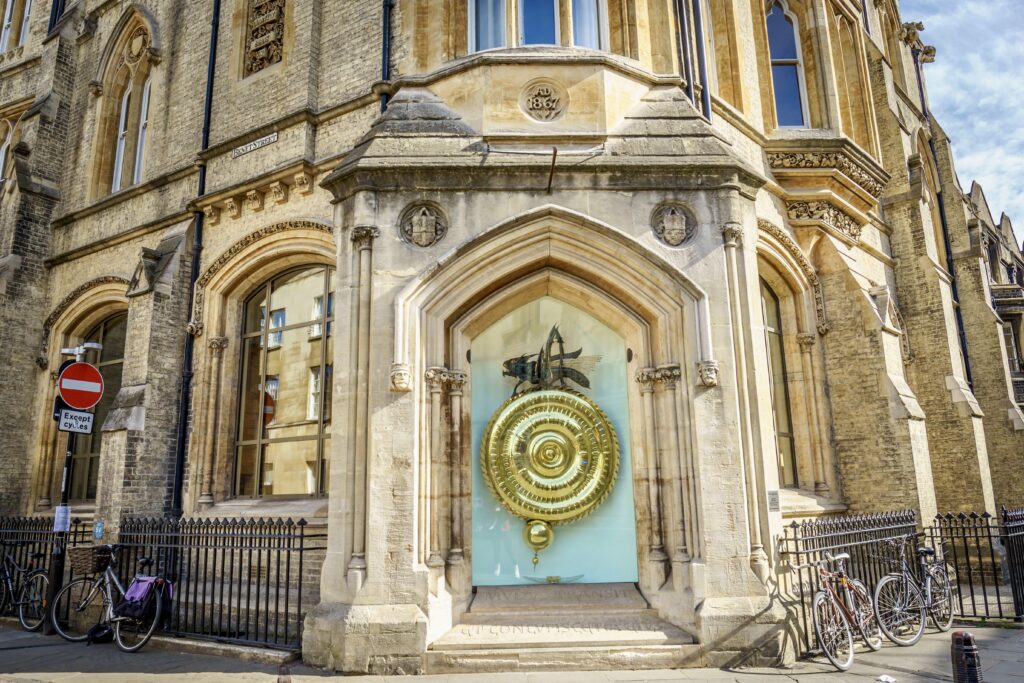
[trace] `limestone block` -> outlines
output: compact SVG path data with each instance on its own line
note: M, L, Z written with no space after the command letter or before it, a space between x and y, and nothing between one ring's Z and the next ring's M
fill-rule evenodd
M306 615L303 645L303 661L313 665L353 673L394 674L414 674L422 672L422 655L426 651L427 619L418 606L409 604L377 605L347 605L335 603L322 603Z

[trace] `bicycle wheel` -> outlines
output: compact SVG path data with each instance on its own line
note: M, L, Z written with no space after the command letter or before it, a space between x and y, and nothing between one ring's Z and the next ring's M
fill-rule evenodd
M100 587L101 580L82 577L71 582L62 588L54 599L50 612L54 628L59 635L72 642L80 642L86 640L90 629L101 621L104 615L103 593Z
M852 666L854 655L854 645L853 636L849 623L839 607L828 593L820 590L814 597L812 607L812 619L819 647L832 664L841 671L846 671Z
M149 640L156 628L162 613L162 589L158 586L154 585L152 589L154 600L145 616L137 619L119 617L115 620L114 633L116 642L119 648L126 652L135 652L142 648Z
M898 645L907 646L915 644L923 636L926 612L923 599L917 587L911 579L901 574L891 574L884 577L876 587L874 599L877 619L882 631L890 640Z
M948 631L952 625L955 609L952 592L951 582L945 566L930 565L928 571L931 577L931 600L928 609L931 619L937 629L943 632Z
M850 593L853 603L852 610L857 622L855 626L866 646L873 651L879 650L882 645L882 633L870 594L863 582L858 579L852 579L851 582L853 587Z
M41 628L45 620L46 614L46 601L49 583L45 570L37 570L28 574L19 591L17 601L19 622L25 631L35 631Z

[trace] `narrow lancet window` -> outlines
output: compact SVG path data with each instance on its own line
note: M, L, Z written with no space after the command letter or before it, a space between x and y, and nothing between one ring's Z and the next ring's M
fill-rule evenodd
M594 49L602 49L600 25L600 0L573 0L572 7L573 43L576 46Z
M557 0L520 0L520 21L521 45L539 44L550 45L558 44L558 11Z
M780 127L803 127L807 125L803 77L798 28L794 19L780 2L775 2L767 16L767 25L777 122Z
M121 99L118 123L118 131L116 143L111 191L116 192L120 190L122 186L122 177L125 149L128 133L128 116L131 100L131 88L125 90Z
M471 6L474 11L474 47L476 51L505 47L505 0L473 0Z
M148 115L150 96L151 80L148 78L143 87L136 147L135 165L133 175L133 184L137 184L141 180L144 162L144 152L148 122Z

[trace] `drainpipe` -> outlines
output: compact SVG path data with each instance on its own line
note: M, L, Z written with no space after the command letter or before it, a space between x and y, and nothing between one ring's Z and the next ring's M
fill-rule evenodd
M381 80L385 82L390 80L391 25L391 12L393 5L393 0L383 0L382 27L382 51ZM386 111L388 100L388 95L385 91L380 93L380 112Z
M185 339L178 416L174 474L171 510L173 516L180 517L183 511L182 502L185 460L188 442L188 421L191 390L195 337L188 332ZM220 0L213 0L202 131L200 152L205 152L209 147L213 91L219 27ZM188 312L190 316L201 262L204 213L198 209L194 213L194 224L190 280L187 300L189 305ZM205 194L207 169L205 161L200 160L197 199Z
M680 64L685 82L685 91L690 101L696 105L693 71L690 49L691 45L689 19L686 7L685 0L675 0L674 6L678 29L677 34L677 41L680 57Z
M946 212L943 199L943 191L940 185L936 190L936 199L938 206L942 233L946 256L946 264L951 282L951 296L953 302L958 334L958 339L964 365L965 377L968 386L973 390L973 382L968 352L965 328L959 299L957 282L954 267ZM932 119L924 94L922 68L920 60L921 49L915 46L912 50L916 75L923 112L926 119ZM931 156L936 169L940 167L934 137L929 137L928 143Z
M697 47L697 57L701 89L701 108L703 116L709 121L712 117L710 91L708 76L706 52L701 4L701 0L693 0L692 4L694 20L694 30Z

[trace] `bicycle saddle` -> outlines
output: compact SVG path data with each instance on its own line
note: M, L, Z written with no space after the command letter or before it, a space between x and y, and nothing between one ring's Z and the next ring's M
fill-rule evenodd
M40 560L46 557L46 553L42 552L34 552L29 555L30 559L35 560Z
M916 549L917 554L920 556L935 556L935 549L924 546L918 546Z
M847 553L840 553L835 555L829 555L827 556L830 561L850 560L850 555Z
M152 566L154 562L153 558L143 557L138 558L138 565L140 569L146 568Z

